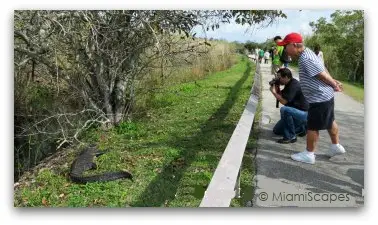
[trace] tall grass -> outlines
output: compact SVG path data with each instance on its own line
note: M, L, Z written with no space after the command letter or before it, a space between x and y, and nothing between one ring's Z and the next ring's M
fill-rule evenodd
M238 60L236 52L236 47L234 44L223 41L214 40L216 41L208 41L212 46L203 45L205 46L196 50L201 53L193 54L185 53L175 58L173 62L165 62L160 69L151 70L148 74L146 74L140 82L137 88L136 106L134 107L133 114L136 115L148 107L153 97L162 89L171 86L192 81L196 81L204 78L208 75L216 72L225 70L236 64ZM196 40L197 43L202 41L204 40ZM165 69L163 72L161 68Z

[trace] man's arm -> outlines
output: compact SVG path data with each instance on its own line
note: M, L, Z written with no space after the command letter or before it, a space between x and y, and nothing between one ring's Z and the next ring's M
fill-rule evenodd
M339 82L334 79L325 71L322 72L317 75L317 78L321 80L327 84L328 84L336 91L342 91L342 83Z
M288 102L287 100L282 97L282 95L278 94L274 86L271 86L270 90L274 96L282 105L286 105Z

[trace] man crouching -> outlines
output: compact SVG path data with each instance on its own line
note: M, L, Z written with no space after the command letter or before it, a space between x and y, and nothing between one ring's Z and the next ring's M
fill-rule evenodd
M277 135L283 135L283 138L278 140L277 142L283 144L292 143L296 142L297 138L296 136L306 136L307 111L309 106L302 93L299 81L292 77L291 71L287 68L282 68L278 70L277 75L280 84L285 86L282 91L277 91L275 86L271 84L270 90L276 99L284 106L280 108L280 113L281 119L277 123L273 129L273 132Z

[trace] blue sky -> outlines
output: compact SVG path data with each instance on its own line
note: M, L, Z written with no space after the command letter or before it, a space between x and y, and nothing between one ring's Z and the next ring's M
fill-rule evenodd
M336 10L324 10L316 9L314 10L282 10L287 15L287 19L281 19L276 23L266 28L252 28L247 25L242 26L234 23L221 25L220 28L214 31L207 31L206 34L207 38L225 39L229 41L233 41L246 42L246 41L263 42L267 39L273 38L274 36L279 35L283 37L287 34L291 32L298 32L303 35L307 35L312 33L309 22L313 21L317 21L319 18L323 17L330 21L330 15ZM193 30L193 32L197 32L197 37L205 37L205 35L200 27L198 27Z

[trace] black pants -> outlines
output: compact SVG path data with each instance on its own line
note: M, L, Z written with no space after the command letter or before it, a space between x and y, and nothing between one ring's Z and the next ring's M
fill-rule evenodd
M317 131L320 130L331 129L334 119L334 98L330 99L330 100L325 102L311 103L309 105L308 115L307 126L309 130L313 130Z

